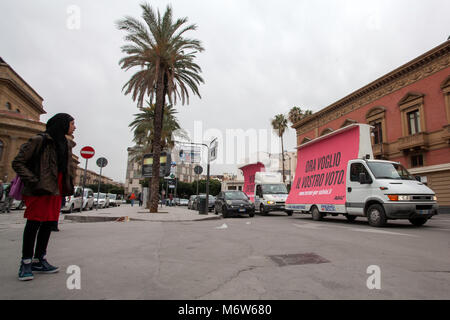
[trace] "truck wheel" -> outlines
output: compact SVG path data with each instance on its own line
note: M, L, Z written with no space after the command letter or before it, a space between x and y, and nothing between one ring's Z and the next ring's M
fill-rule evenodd
M286 212L288 216L292 216L293 215L293 211L289 210L284 211Z
M351 215L346 215L346 219L350 222L352 222L356 220L357 216Z
M409 219L410 223L416 226L421 226L425 224L428 220L427 218L420 217L418 218L413 218Z
M368 208L367 213L367 217L370 225L374 227L381 227L385 225L387 221L387 220L384 209L381 205L377 204L373 204Z
M321 221L323 218L323 214L319 212L318 208L317 207L313 207L312 212L311 210L313 220L316 221Z

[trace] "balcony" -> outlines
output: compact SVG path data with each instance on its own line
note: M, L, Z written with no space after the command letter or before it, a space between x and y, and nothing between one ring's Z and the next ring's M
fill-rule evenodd
M399 141L399 149L403 151L403 152L407 152L415 150L421 150L425 151L428 150L429 143L428 140L428 133L424 132L421 132L416 134L399 138L398 143Z
M378 158L387 159L388 153L388 143L382 143L378 144L373 144L373 154L375 158Z
M449 145L450 143L450 124L443 126L443 132L442 137Z

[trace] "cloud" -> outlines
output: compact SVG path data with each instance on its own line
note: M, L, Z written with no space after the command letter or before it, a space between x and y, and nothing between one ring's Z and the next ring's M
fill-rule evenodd
M201 0L171 1L175 17L188 17L190 23L197 24L198 30L187 35L201 40L206 50L197 56L206 83L199 88L203 99L191 96L189 106L177 105L179 119L183 128L193 131L195 120L202 120L204 129L218 129L225 135L227 129L271 129L270 120L276 113L286 113L294 106L317 110L325 107L445 41L449 35L448 24L449 1L441 0L352 1L348 0L310 1L284 0L280 1L232 0L205 1ZM120 90L133 72L124 72L118 65L124 33L116 29L115 22L127 15L140 17L140 1L77 1L19 0L12 2L1 2L1 11L5 13L0 22L2 32L1 55L44 99L44 108L49 113L40 119L44 122L56 112L68 112L76 118L76 154L85 144L96 148L96 157L105 156L109 162L103 173L116 180L125 181L127 148L132 145L132 135L128 126L137 110L136 104ZM80 7L80 29L67 29L68 14L66 9L71 5ZM289 128L285 138L285 149L293 150L296 144L295 131ZM237 172L236 165L213 165L210 172L217 174L226 171ZM168 1L151 1L154 7L164 11ZM88 169L98 171L94 160Z

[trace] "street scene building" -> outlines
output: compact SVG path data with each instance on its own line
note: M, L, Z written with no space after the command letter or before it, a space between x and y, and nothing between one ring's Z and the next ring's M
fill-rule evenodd
M422 181L435 191L440 206L450 207L450 72L450 41L446 41L422 55L323 109L297 122L292 127L296 129L298 146L299 145L353 123L367 123L373 126L372 135L373 157L401 162L412 174L421 176Z
M11 162L17 154L20 146L33 136L40 132L45 131L45 124L40 122L40 116L46 113L43 106L43 98L19 75L15 72L13 68L0 57L0 179L7 181L11 181L16 175L11 166Z
M8 64L0 57L0 178L6 182L10 181L17 175L10 165L17 154L21 145L38 133L45 131L46 127L40 120L40 116L46 113L43 104L43 98ZM84 169L78 167L79 161L79 157L73 153L73 165L76 166L76 173L75 184L82 185ZM88 170L86 177L86 184L98 182L98 174ZM107 177L102 177L102 183L107 183L120 186L122 185ZM76 144L72 136L68 136L68 138Z

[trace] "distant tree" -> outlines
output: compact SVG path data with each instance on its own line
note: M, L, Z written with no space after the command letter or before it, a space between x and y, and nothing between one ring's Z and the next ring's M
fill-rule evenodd
M277 114L271 121L271 123L272 127L279 137L280 137L281 141L281 145L282 153L281 151L282 157L282 168L283 182L285 182L284 158L284 149L283 136L286 130L288 125L288 121L285 116L284 114Z
M128 126L133 130L134 134L133 141L137 144L130 152L131 160L134 161L141 162L144 154L149 153L153 153L153 141L155 110L155 105L148 103L148 107L140 108L141 112L134 115L135 119ZM162 150L167 149L172 149L174 145L172 138L174 132L185 132L180 127L178 120L175 115L177 112L172 105L167 105L164 109L163 125L161 135L161 146Z
M288 116L288 118L290 122L292 125L297 122L306 117L310 115L312 115L313 112L310 110L303 110L300 108L295 106L289 111Z

